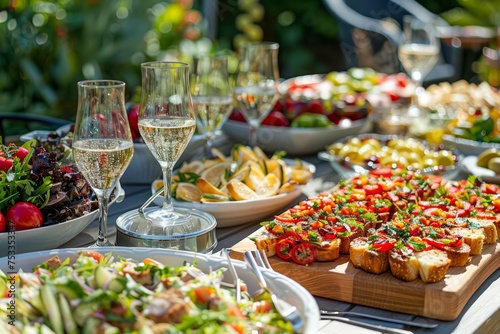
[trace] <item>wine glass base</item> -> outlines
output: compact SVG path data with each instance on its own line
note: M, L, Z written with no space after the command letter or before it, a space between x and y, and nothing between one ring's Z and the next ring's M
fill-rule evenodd
M115 245L108 240L104 242L97 241L93 244L88 246L90 248L104 247L115 246Z

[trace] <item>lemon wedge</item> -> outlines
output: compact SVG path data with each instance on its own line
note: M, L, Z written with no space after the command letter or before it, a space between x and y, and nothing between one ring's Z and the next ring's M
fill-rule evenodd
M196 182L196 186L200 191L203 194L213 194L222 196L226 196L228 195L224 193L218 188L213 185L205 179L200 177Z
M239 180L235 179L231 179L228 183L226 187L231 195L235 200L249 200L258 199L259 195L245 184Z
M269 197L273 196L277 194L279 189L280 189L281 183L277 176L274 174L267 174L264 178L262 182L256 186L255 191L260 197Z
M176 189L176 199L185 201L194 202L198 202L200 201L202 197L202 193L198 188L198 187L190 183L189 183L181 182L183 183L178 183Z
M231 163L232 162L226 161L224 162L220 162L213 165L212 165L206 169L201 172L200 176L209 182L214 186L217 187L219 186L221 182L221 177L225 176L226 169L230 167Z

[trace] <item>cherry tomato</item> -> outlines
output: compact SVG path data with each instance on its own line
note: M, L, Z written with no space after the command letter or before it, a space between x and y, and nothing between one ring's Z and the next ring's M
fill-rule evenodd
M292 260L296 263L302 265L306 265L312 263L315 259L316 255L316 251L313 245L309 243L302 243L298 244L292 249L291 254Z
M291 260L291 252L294 247L295 247L296 243L294 240L290 239L282 239L276 244L275 248L277 256L282 259L286 261Z
M234 110L229 117L230 120L232 120L240 122L246 123L246 120L242 113L238 110Z
M386 177L388 178L392 176L392 169L389 167L378 167L377 169L370 171L370 174L374 176L382 177Z
M127 116L132 135L133 139L136 139L140 137L140 134L138 126L138 114L140 105L137 105L128 111Z
M7 211L6 218L8 223L11 227L13 223L16 231L30 229L42 226L43 222L43 217L40 211L37 206L32 203L28 202L17 202Z
M29 150L27 148L23 147L18 147L17 151L14 154L15 157L19 158L19 159L22 163L26 157L29 153Z
M484 183L482 188L482 192L485 194L497 194L499 191L499 186L494 184L492 184Z
M85 256L93 258L96 262L100 263L104 257L105 256L96 251L84 250L83 253Z
M373 195L382 193L383 190L381 186L377 184L367 184L363 186L363 188L367 195Z
M289 126L289 122L282 112L278 111L273 111L264 119L262 123L263 125L274 126L287 127Z
M5 232L7 227L6 222L5 216L0 211L0 233L3 232Z
M8 158L2 157L0 155L0 171L3 171L8 172L11 167L12 167L13 161L13 160Z

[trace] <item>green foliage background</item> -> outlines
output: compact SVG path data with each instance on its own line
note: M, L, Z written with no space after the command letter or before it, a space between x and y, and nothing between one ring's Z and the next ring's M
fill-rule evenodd
M338 28L334 18L326 8L322 0L292 0L288 1L262 0L219 0L215 18L218 28L213 43L203 38L207 29L207 21L197 17L196 10L201 10L203 0L140 0L0 0L0 112L14 112L47 115L71 120L75 117L77 93L76 82L85 79L117 79L127 82L127 98L131 99L136 87L140 86L140 62L168 57L184 58L187 54L209 49L227 50L232 53L238 43L245 39L277 41L280 45L280 71L283 78L343 69L342 55L338 45ZM431 0L418 0L421 4L437 14L449 11L458 6L476 18L479 9L471 6L472 0L437 1ZM490 5L500 0L484 0Z

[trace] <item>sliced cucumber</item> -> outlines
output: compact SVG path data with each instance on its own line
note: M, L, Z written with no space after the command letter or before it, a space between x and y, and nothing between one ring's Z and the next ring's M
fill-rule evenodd
M49 285L41 285L40 296L43 303L44 307L47 312L47 315L53 329L56 334L64 334L64 329L61 316L59 307L54 293Z
M49 327L44 324L42 324L40 328L40 334L54 334L56 333L49 328Z
M103 288L103 286L107 284L113 279L117 276L112 273L103 267L101 266L97 266L94 273L95 281L97 289L98 288Z
M83 327L82 334L94 334L98 332L97 328L101 325L101 321L99 319L93 318L87 318L85 322Z
M64 327L66 331L66 334L78 334L78 331L77 326L73 318L73 317L69 303L65 296L62 294L58 294L59 300L59 304L62 317L62 318L64 322Z
M110 281L107 288L109 288L107 289L116 293L120 293L124 290L126 286L127 280L125 277L116 277Z
M99 307L98 303L85 302L87 303L81 303L81 304L77 306L73 312L73 318L77 324L78 326L82 327L86 324L88 320L90 320L94 312L96 312Z
M83 288L76 282L72 280L68 280L64 283L55 283L54 285L56 289L57 292L61 293L67 298L70 300L76 299L82 297L84 294Z

